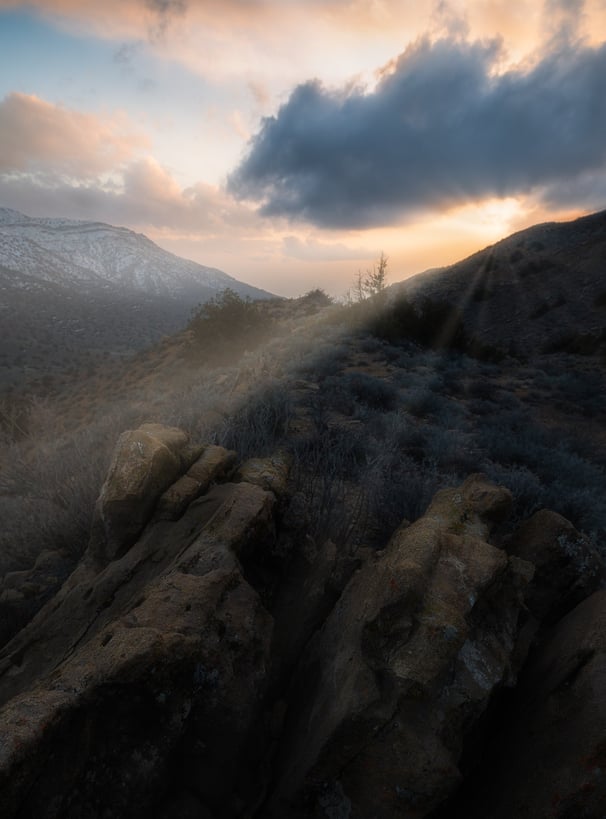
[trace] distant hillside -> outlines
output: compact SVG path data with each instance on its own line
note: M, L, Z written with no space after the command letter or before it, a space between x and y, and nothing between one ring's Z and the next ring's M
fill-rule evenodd
M65 367L81 367L103 355L124 355L147 346L165 335L181 329L195 306L227 288L252 299L268 298L271 294L241 282L219 270L188 261L161 249L146 237L129 230L104 224L72 220L32 218L10 209L0 208L0 319L2 323L3 341L0 351L0 387L22 382L23 378L36 378Z
M583 353L592 353L604 348L606 340L606 211L565 223L544 223L519 232L451 266L427 271L394 286L392 292L406 295L417 306L427 299L452 306L461 311L466 332L481 343L524 354L562 350Z

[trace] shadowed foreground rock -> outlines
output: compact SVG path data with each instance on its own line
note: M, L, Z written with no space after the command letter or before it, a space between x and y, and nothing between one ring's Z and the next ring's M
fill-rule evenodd
M521 526L506 545L509 552L533 563L536 569L535 576L527 597L527 605L537 619L551 623L555 622L602 585L606 576L606 571L603 561L588 539L578 532L572 524L560 515L548 510L540 510Z
M460 780L457 764L465 735L482 714L495 687L515 682L517 669L512 660L525 587L533 572L532 566L489 545L486 540L491 524L508 514L512 498L507 490L489 485L479 476L473 476L458 490L444 490L437 495L423 518L395 534L386 548L356 573L302 659L291 700L294 704L279 757L284 761L279 783L271 801L271 816L291 816L412 817L423 817L450 794Z
M149 425L122 435L97 505L89 548L75 571L38 613L0 652L0 816L4 819L336 819L420 819L449 804L461 780L461 757L478 738L478 728L499 692L515 684L537 623L525 606L526 595L536 617L551 616L558 595L574 601L594 588L601 567L581 578L588 556L559 515L527 523L508 544L514 555L488 544L491 527L505 518L511 509L511 493L474 474L460 487L439 492L422 518L397 530L384 550L340 554L336 543L315 544L286 519L294 504L276 502L288 492L289 454L282 452L238 465L236 454L216 446L194 448L181 430ZM487 799L480 810L483 819L602 817L596 807L604 795L604 591L577 607L530 656L510 733L502 740L509 754L492 779L499 801ZM535 756L547 761L528 786L525 770ZM574 560L558 573L558 544L570 558L572 534ZM37 567L55 571L52 552ZM549 776L552 769L562 786L556 794ZM524 736L527 721L535 738Z
M148 528L124 555L100 567L98 550L88 554L57 595L0 654L1 741L0 746L0 813L1 817L144 817L167 789L184 742L190 747L185 775L197 800L234 816L238 810L238 778L246 768L247 735L259 714L266 678L273 621L241 573L237 554L251 541L271 536L273 495L256 486L244 483L214 486L175 523L162 521ZM115 461L110 474L115 486L121 479Z
M561 620L530 659L502 730L494 737L493 752L470 785L464 797L443 816L464 816L472 819L603 819L606 803L606 590L592 595Z

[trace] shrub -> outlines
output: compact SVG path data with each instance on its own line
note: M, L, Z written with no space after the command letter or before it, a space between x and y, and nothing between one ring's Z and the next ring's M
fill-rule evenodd
M297 301L302 307L305 314L312 315L324 308L332 305L334 301L322 288L317 288L307 292L304 296L300 297Z
M606 329L594 333L588 332L579 332L566 334L544 345L543 352L548 353L558 353L560 352L588 356L594 355L606 349Z
M283 385L278 384L274 387L267 387L257 393L231 415L226 422L218 437L220 444L230 449L234 449L242 459L257 456L269 455L278 448L287 435L292 411L290 397Z
M229 288L214 298L197 308L189 321L188 328L192 333L194 341L198 348L202 348L206 359L216 363L229 361L243 353L247 349L255 347L268 337L271 330L271 322L259 303L241 297Z
M438 302L425 297L418 305L410 302L405 296L401 296L378 315L370 320L369 329L377 336L391 342L407 339L414 341L423 346L435 349L464 349L465 345L462 314L456 308L444 302Z
M365 373L348 373L341 376L341 382L344 386L355 398L359 402L369 407L388 411L394 408L397 402L398 392L393 384L382 379Z

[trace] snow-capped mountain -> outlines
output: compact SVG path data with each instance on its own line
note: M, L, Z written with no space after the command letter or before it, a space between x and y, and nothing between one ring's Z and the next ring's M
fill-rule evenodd
M207 298L228 287L242 295L252 298L267 298L270 294L239 281L219 270L181 258L160 248L145 236L124 228L97 222L49 218L31 218L9 208L0 208L0 265L13 271L56 284L144 291L148 295ZM28 287L28 279L22 281L24 287ZM19 284L19 279L15 277L14 284Z
M129 230L101 223L49 218L32 218L10 209L0 207L0 391L68 370L87 368L109 356L125 356L154 344L163 337L183 330L194 308L227 288L252 299L267 298L270 294L234 279L221 271L186 260L161 249L146 237Z

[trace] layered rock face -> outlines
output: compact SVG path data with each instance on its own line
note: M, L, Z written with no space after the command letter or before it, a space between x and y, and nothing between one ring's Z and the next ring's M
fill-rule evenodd
M142 429L122 436L99 502L89 552L58 594L2 652L0 663L1 730L0 759L0 814L4 817L119 817L148 815L153 805L170 793L171 767L181 762L180 774L198 802L235 816L240 802L238 779L246 768L248 734L257 718L266 683L273 620L241 573L238 554L251 541L271 537L274 495L250 483L214 485L176 522L160 521L144 528L153 508L149 487L158 495L179 473L176 451L184 451L186 439L179 431ZM213 463L233 464L233 453L211 449ZM180 751L182 742L190 749L184 772ZM145 530L128 549L135 526Z
M604 591L591 594L604 581L603 565L595 549L560 517L544 511L527 523L500 549L489 543L491 529L510 513L511 494L475 474L459 487L439 492L422 518L397 530L383 550L342 555L334 543L311 544L284 519L290 460L284 452L238 464L237 455L218 446L194 447L180 430L146 424L121 436L97 505L88 551L59 591L0 653L0 815L5 819L234 819L238 817L321 819L419 818L467 814L490 819L554 816L600 819L604 802ZM491 736L481 745L479 726L518 679L517 700L498 741L508 750L506 762L491 763ZM492 786L459 789L475 775L462 758L487 758L478 776ZM544 760L531 779L524 773L534 755Z
M593 594L561 620L531 657L520 684L513 708L509 709L505 723L495 738L493 750L467 797L458 804L455 814L475 819L509 819L513 817L543 819L602 819L606 802L606 591L602 590Z
M307 815L311 805L313 814L320 816L334 799L353 817L425 816L454 790L460 779L457 763L465 735L483 712L495 687L514 683L517 669L512 659L523 603L523 592L533 573L532 566L489 545L486 540L491 523L506 515L512 502L508 491L488 485L478 476L470 478L460 489L440 491L423 518L395 534L387 546L356 573L304 655L297 674L296 708L285 735L282 757L286 761L272 804L272 816Z

